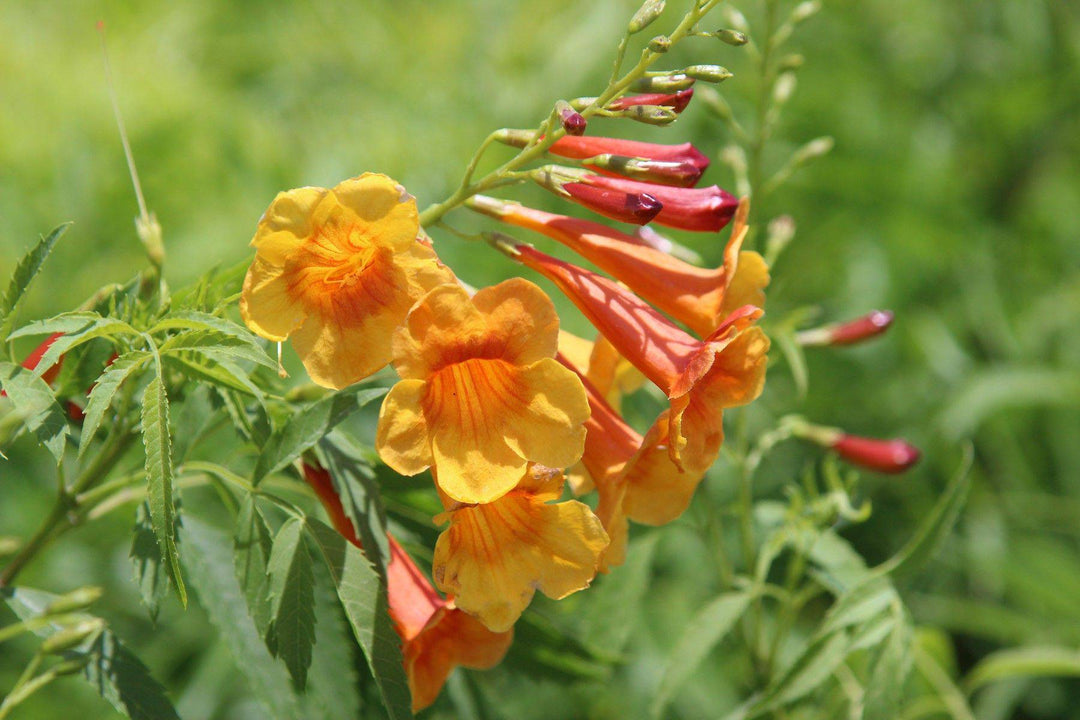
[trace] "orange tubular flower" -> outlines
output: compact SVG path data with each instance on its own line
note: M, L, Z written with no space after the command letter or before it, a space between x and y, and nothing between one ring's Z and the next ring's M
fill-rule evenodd
M698 268L652 247L639 238L590 221L553 214L483 196L476 196L469 201L470 207L513 225L537 231L563 244L618 279L649 303L688 326L701 337L709 336L732 311L745 304L761 305L764 299L762 290L769 281L768 269L760 255L752 252L739 252L747 231L748 202L741 202L730 240L726 246L724 264L714 269ZM728 292L739 272L743 275L735 285L736 293Z
M314 383L340 389L376 372L390 360L389 338L415 301L434 286L452 281L452 274L440 264L430 246L417 241L419 226L416 202L400 185L384 175L366 173L329 189L306 187L278 194L260 221L252 243L257 255L244 281L240 310L247 325L260 336L279 343L289 337Z
M583 424L590 410L579 378L555 361L559 319L551 300L533 283L517 278L478 291L472 299L460 285L438 286L417 303L393 338L393 365L402 379L387 394L380 412L376 441L379 454L392 469L410 476L435 466L439 488L453 499L466 504L491 502L516 487L531 461L551 467L567 467L580 459L585 435Z
M437 587L454 596L458 607L475 616L494 632L510 629L528 605L537 589L555 600L587 587L595 576L600 558L609 541L607 533L589 507L577 501L550 503L561 496L564 479L561 471L533 464L518 485L510 492L488 504L466 505L444 500L446 512L436 518L436 522L449 521L451 526L440 535L435 547L433 563L433 576Z
M605 337L598 335L594 343L566 331L560 330L558 348L561 361L591 383L594 388L617 412L621 406L621 396L634 392L645 382L645 378L633 365L623 358Z
M439 595L416 566L407 553L392 536L388 536L392 558L387 569L389 611L397 632L402 639L403 658L412 698L412 711L417 712L433 703L454 667L461 666L477 669L489 669L502 661L512 641L513 631L495 633ZM306 464L303 468L305 478L324 506L335 528L353 545L362 547L334 489L329 475L324 469Z
M713 462L723 439L721 417L722 409L749 403L759 395L763 385L769 340L759 328L749 326L762 313L757 307L745 306L735 311L706 340L698 340L680 329L635 295L611 280L544 254L527 245L517 245L505 249L520 262L545 275L563 291L619 352L667 394L671 405L669 453L672 461L685 470L697 469L686 465L685 460Z

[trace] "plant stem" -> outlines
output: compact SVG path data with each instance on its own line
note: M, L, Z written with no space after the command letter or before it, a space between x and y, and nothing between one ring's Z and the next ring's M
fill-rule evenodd
M428 227L437 222L448 212L462 204L469 197L506 183L508 175L544 154L549 147L566 134L562 127L553 127L554 115L550 115L541 126L537 135L539 139L524 148L514 157L474 182L470 180L483 152L491 144L492 135L486 139L471 161L463 179L456 190L444 201L431 205L420 214L420 222L423 227ZM586 119L598 113L609 102L620 95L662 55L645 48L638 63L621 78L610 83L607 89L580 113ZM675 44L693 30L697 22L717 4L720 0L709 0L687 13L669 37L671 44ZM515 177L512 182L521 181Z

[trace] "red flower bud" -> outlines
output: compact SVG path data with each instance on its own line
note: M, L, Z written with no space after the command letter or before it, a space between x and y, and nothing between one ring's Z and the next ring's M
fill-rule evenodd
M842 458L851 463L874 471L891 474L896 474L904 472L913 466L920 458L920 451L906 441L898 439L890 440L883 440L861 437L840 433L831 446Z
M693 96L693 87L673 93L654 93L626 96L614 100L607 105L607 110L622 110L632 106L645 105L663 106L672 108L676 113L680 113L687 107Z
M586 119L581 115L568 103L564 101L559 101L556 106L557 111L563 128L568 135L573 136L579 136L583 135L586 129L587 123Z
M833 324L803 331L797 334L796 340L803 346L838 346L856 344L873 338L885 332L892 324L895 315L890 311L875 311L856 319L845 323Z
M710 164L710 160L690 143L667 145L595 136L571 137L567 136L559 139L547 151L552 154L573 159L583 159L605 154L617 155L666 162L688 162L704 172Z
M23 368L30 370L35 370L43 357L52 345L64 333L53 333L33 350L24 360L21 364ZM51 384L61 370L63 359L62 358L52 366L41 373L41 377L46 383Z
M625 179L594 175L587 178L587 182L594 187L627 193L646 193L654 198L663 206L653 220L658 224L685 230L705 232L718 232L732 219L738 206L737 198L715 185L707 188L677 188Z
M678 187L693 187L700 179L703 170L689 161L669 162L605 154L582 160L584 165L605 174Z
M615 189L607 189L584 183L573 182L564 184L563 188L574 201L604 216L618 221L641 225L647 224L662 212L663 206L652 194L646 193L623 192Z

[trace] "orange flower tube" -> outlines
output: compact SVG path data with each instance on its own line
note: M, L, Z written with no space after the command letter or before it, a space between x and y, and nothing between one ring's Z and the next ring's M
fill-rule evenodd
M762 312L752 305L735 310L706 340L698 340L676 326L635 295L611 280L542 253L527 245L516 245L505 248L511 256L552 280L624 357L667 394L671 407L669 452L673 462L685 469L683 457L694 458L707 457L713 447L719 448L722 438L721 409L749 403L759 395L763 385L769 340L759 328L749 327Z
M770 279L762 256L752 252L739 252L747 231L746 221L748 203L740 206L722 266L712 269L699 268L652 247L637 237L623 233L598 223L545 212L480 195L468 201L470 207L510 224L540 232L571 249L623 283L645 300L675 319L687 325L701 337L709 336L733 310L746 304L761 305L764 300L763 289ZM728 293L734 277L741 270L745 281L737 286L741 293Z
M489 630L478 621L455 607L452 600L443 599L427 580L406 552L392 536L388 536L392 556L387 571L389 612L402 642L403 657L411 694L413 713L421 710L434 702L454 667L459 665L475 669L489 669L502 661L512 641L512 630L496 633ZM354 529L346 515L328 473L319 467L304 463L303 470L305 479L313 489L326 510L335 529L356 547L363 548Z

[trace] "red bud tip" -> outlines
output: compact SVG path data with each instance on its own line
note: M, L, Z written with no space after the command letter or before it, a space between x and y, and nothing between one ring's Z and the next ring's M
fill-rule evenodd
M657 224L690 231L703 232L718 232L731 221L738 206L738 199L717 186L702 188L669 187L652 183L595 175L588 178L589 184L599 188L632 193L646 193L658 200L663 209L654 217Z
M583 183L574 182L563 185L563 189L578 203L604 216L618 221L641 225L646 224L655 218L663 209L662 203L653 195L646 193L630 193L597 187Z
M851 463L874 471L891 474L903 473L917 463L921 455L919 450L904 440L882 440L860 437L841 433L831 446L842 458Z
M616 99L607 105L608 110L623 110L631 106L650 105L669 107L676 113L681 113L687 106L691 100L694 92L691 87L674 93L654 93L626 96Z
M585 132L587 124L586 119L579 113L569 108L560 111L560 117L563 128L568 135L573 136L582 136Z
M875 311L852 321L838 325L832 328L830 333L829 344L836 345L845 345L857 343L870 339L885 332L892 324L895 315L890 311Z

